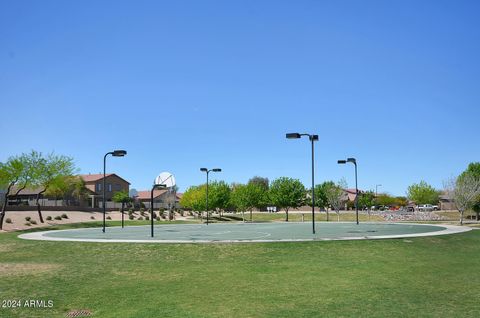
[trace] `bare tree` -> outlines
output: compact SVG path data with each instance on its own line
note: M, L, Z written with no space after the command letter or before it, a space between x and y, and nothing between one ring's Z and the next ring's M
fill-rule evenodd
M469 209L471 209L480 195L480 179L475 178L472 174L465 174L457 178L453 178L444 182L445 191L450 198L452 198L456 206L460 213L460 224L463 225L464 212Z
M326 190L326 194L327 200L331 207L336 211L337 215L337 221L340 221L340 210L343 206L346 200L345 195L345 191L343 190L347 187L346 180L342 179L334 185L330 185Z

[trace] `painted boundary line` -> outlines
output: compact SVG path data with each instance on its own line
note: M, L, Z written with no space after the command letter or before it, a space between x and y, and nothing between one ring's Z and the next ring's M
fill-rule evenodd
M429 224L409 223L407 224L416 225L439 227L446 228L443 230L430 232L405 234L370 236L344 237L341 236L332 238L318 238L296 239L244 239L222 240L174 240L152 239L148 240L136 239L94 239L72 238L66 238L46 236L45 234L49 233L71 231L69 230L60 230L36 232L23 234L17 236L22 239L32 240L55 241L85 242L108 243L155 243L188 244L223 243L260 243L283 242L298 242L321 241L328 241L361 240L392 239L446 235L467 232L473 229L471 227L437 224ZM404 225L407 223L387 223L390 224L395 224ZM79 230L83 229L75 229Z

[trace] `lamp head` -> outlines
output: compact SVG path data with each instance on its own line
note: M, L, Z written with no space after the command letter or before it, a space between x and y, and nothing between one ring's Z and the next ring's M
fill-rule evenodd
M215 168L211 170L214 172L219 172L223 171L219 168Z
M313 141L318 141L319 140L319 136L317 135L311 135L310 140Z
M347 158L347 162L356 163L356 159L354 158Z
M337 163L340 164L346 164L347 161L345 160L338 160Z
M301 135L298 133L287 133L286 136L287 139L296 139L301 138Z
M112 152L112 156L118 157L122 157L126 155L127 153L127 151L123 150L115 150Z
M166 185L164 184L154 184L153 188L155 189L156 188L166 188Z
M204 172L208 172L208 169L206 168L200 168L200 171Z

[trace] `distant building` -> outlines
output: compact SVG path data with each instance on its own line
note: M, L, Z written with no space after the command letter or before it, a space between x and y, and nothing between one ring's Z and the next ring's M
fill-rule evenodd
M85 181L85 186L90 192L89 196L90 198L90 207L102 207L101 203L103 199L103 174L84 174L79 176ZM116 192L123 191L129 192L130 183L124 179L113 173L105 174L105 197L107 204L107 208L112 208L115 206L112 201L112 197Z
M444 193L439 196L439 209L442 210L457 210L453 198L448 194Z
M102 207L103 193L103 174L88 174L79 176L85 183L85 188L88 199L86 202L83 198L80 202L67 202L61 198L46 197L42 195L39 201L41 206L61 206L65 204L68 205L98 208L98 207ZM112 202L112 198L115 193L119 191L125 191L128 193L130 184L129 182L115 174L106 174L105 183L105 195L107 204L106 208L116 208L120 206L119 204L115 204ZM16 187L12 188L8 197L8 205L20 205L35 206L37 196L42 189L40 188L26 188L22 190L16 195L17 190Z
M154 209L158 209L162 208L164 209L168 209L172 207L178 208L180 207L179 202L183 194L174 192L169 189L156 189L153 193L154 205ZM135 202L139 204L143 204L148 210L150 208L151 200L151 190L144 190L142 191L138 191L137 195L135 198Z

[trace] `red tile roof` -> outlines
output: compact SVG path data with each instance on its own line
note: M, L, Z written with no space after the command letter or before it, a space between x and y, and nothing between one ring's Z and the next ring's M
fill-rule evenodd
M78 175L86 182L93 182L104 179L103 178L103 174L81 174L83 175ZM129 184L130 184L129 182L117 175L113 173L109 173L104 176L108 177L113 175L121 179Z
M151 198L151 192L150 190L147 190L143 191L138 191L136 198L140 200L146 200ZM161 190L154 190L153 197L154 195L154 199L160 196L166 192L168 191L163 189Z

